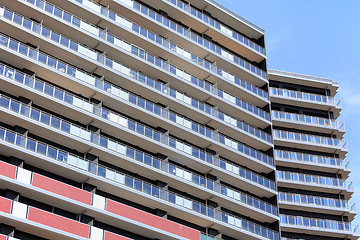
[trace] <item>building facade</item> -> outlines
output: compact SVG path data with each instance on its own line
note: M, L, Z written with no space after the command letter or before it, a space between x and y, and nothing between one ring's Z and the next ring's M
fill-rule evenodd
M358 228L350 225L356 214L355 204L349 201L353 192L353 183L347 180L350 170L350 164L345 158L348 151L347 142L342 140L345 132L345 125L337 120L341 110L341 101L337 99L335 95L339 86L338 82L328 79L274 70L269 70L270 93L274 144L274 156L276 164L280 222L281 228L281 236L285 239L314 239L319 240L358 239Z
M87 0L20 0L16 1L1 1L0 69L1 87L0 113L1 197L1 234L12 239L224 239L279 239L279 224L268 89L268 84L263 30L214 2L209 0L191 1L189 5L181 1L146 0L141 2L130 0L107 0L98 2Z
M322 136L321 141L335 141L342 138L343 131L341 127L318 126L282 121L274 117L275 112L310 112L313 117L326 117L334 124L340 110L336 104L315 104L311 101L305 106L280 100L270 91L263 30L212 0L193 0L186 2L179 0L47 0L0 1L0 239L91 239L95 240L130 239L141 240L154 239L229 240L250 239L316 239L323 232L327 239L357 239L348 224L355 216L352 206L347 203L352 193L344 181L349 173L344 157L347 151L339 142L330 146L301 143L298 147L278 137L295 131L303 133L308 137ZM337 84L310 85L303 79L292 84L271 72L270 79L271 86L293 87L323 95L335 95ZM316 171L311 164L287 162L284 154L280 159L279 151L317 154L324 162ZM291 224L294 216L335 220L337 228L321 230ZM283 201L290 194L293 198L311 195L333 200L342 207L299 204L297 209L295 202ZM288 174L313 178L326 183L320 186L289 181Z

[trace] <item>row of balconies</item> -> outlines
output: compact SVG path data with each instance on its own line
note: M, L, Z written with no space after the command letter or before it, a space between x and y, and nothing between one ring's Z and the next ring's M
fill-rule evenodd
M273 136L275 145L281 146L296 147L298 148L300 144L307 149L315 151L321 149L326 152L339 154L341 157L345 157L348 150L347 142L336 138L319 136L317 135L300 133L296 132L287 131L274 129L273 132Z
M102 82L95 81L98 80L93 77L87 77L87 75L68 65L66 65L59 61L41 53L37 52L32 49L25 46L8 38L3 37L1 42L10 49L14 49L19 52L23 54L27 54L32 60L37 60L38 63L47 65L56 71L56 68L62 68L63 70L60 69L61 72L65 72L72 77L78 78L79 79L83 79L83 81L93 83L90 85L100 86L102 85ZM107 92L117 92L116 96L122 93L119 91L111 91L114 90L109 88L112 86L104 84L103 88L106 88ZM233 140L227 141L233 149L237 144ZM260 154L260 159L267 163L269 158L267 157L262 157L266 155ZM126 96L130 94L125 93ZM255 157L258 158L258 156Z
M44 93L47 99L57 103L58 110L62 109L69 114L69 110L67 109L66 105L70 104L71 107L75 108L73 113L78 115L78 110L84 110L86 115L100 118L101 124L105 121L109 121L109 123L114 124L117 128L121 128L125 127L128 130L139 133L146 138L157 139L162 139L161 143L165 143L164 139L168 139L168 146L173 142L175 143L175 147L180 150L179 145L184 146L180 149L185 152L195 156L195 151L198 159L205 158L201 161L206 161L223 167L227 170L229 170L231 165L231 172L239 176L239 169L242 169L230 162L225 161L221 159L215 160L214 156L191 146L173 138L169 138L168 136L146 126L146 127L131 120L126 117L113 112L111 112L97 105L84 100L65 91L43 82L37 79L16 71L7 67L5 68L1 68L1 74L4 74L3 79L8 81L15 85L10 86L11 89L15 90L16 85L20 85L24 90L29 90L35 94ZM248 151L250 157L252 156L251 151L245 148L244 152L246 155ZM48 106L54 106L52 103ZM132 127L133 125L138 127L136 128ZM83 120L86 122L89 120Z
M167 48L172 48L176 51L176 46L180 43L186 41L190 44L186 45L187 50L202 58L211 53L212 58L208 56L207 59L212 62L218 62L221 66L230 65L226 71L239 73L239 77L248 79L256 85L264 85L267 81L265 72L239 57L231 54L222 48L202 38L188 30L184 31L183 27L167 19L160 15L156 15L160 21L155 20L143 11L138 12L136 9L125 4L124 6L116 5L123 8L121 12L126 9L126 12L131 15L144 18L136 22L141 22L141 26L128 19L116 14L107 14L108 9L102 7L96 3L91 3L92 8L88 5L82 4L77 1L72 1L56 3L58 7L54 6L50 3L45 3L41 6L36 6L30 1L24 1L19 3L26 7L30 8L34 11L39 12L39 7L46 18L55 13L55 9L59 7L68 8L71 4L71 9L77 9L77 15L84 19L88 19L94 23L101 19L103 21L97 25L112 32L116 31L118 36L129 42L133 42L132 38L124 36L124 32L131 32L131 35L135 35L145 37L147 44L141 44L145 49L149 49L149 41L152 42L151 45L156 44L155 40L157 35L152 32L148 31L149 28L167 38L168 33L172 35L172 44L167 41L169 46ZM96 26L85 21L80 20L79 27L88 31L95 33L96 36L99 36L99 31L105 34L105 31L101 30ZM56 14L57 21L65 16L70 18L67 22L71 23L72 14L65 12ZM143 26L147 23L155 24L157 26ZM153 40L149 39L149 35L153 35ZM244 70L239 72L239 68ZM46 6L48 11L44 10ZM172 29L175 25L175 30ZM119 32L119 27L122 32ZM10 6L16 6L8 4ZM181 52L182 47L179 52Z
M343 194L349 199L353 193L353 183L350 181L346 181L342 179L337 178L320 176L316 175L299 173L294 172L284 171L277 170L277 185L280 187L289 187L308 190L338 194Z
M285 104L317 109L334 112L335 118L337 118L342 108L341 100L337 99L333 97L315 94L308 93L299 91L295 91L281 88L270 87L270 93L271 101L275 103ZM330 106L330 111L329 109Z
M200 176L178 167L173 166L159 159L112 139L110 139L99 134L88 130L80 126L63 120L50 114L3 96L0 96L0 106L11 111L7 114L18 113L22 116L46 125L57 130L61 131L65 134L70 134L77 137L105 148L109 151L114 151L129 156L137 160L148 164L156 168L160 168L165 171L183 178L187 180L191 180L201 186L207 186L207 188L224 194L233 196L234 190L227 188L208 179L205 184L206 178L202 178L203 182L199 180ZM274 182L255 173L240 167L239 166L237 174L247 182L251 182L261 188L267 189L274 194L275 188ZM126 125L129 129L139 133L143 133L148 129L150 132L144 134L153 137L156 135L150 134L152 129L141 127L130 120L124 119L122 126ZM223 164L219 157L217 160L210 156L203 160L208 163L212 163L216 166L228 170L227 163ZM181 150L178 142L173 146L168 139L166 146L167 145L177 150ZM165 138L159 136L158 138L163 144L166 143ZM235 195L240 199L241 194L236 191ZM193 156L200 154L195 154L195 151L188 151ZM69 96L68 98L68 103L72 102ZM134 127L128 126L130 125L134 125ZM248 202L253 202L252 200Z
M218 41L216 37L219 35L214 33L220 33L222 37L226 37L239 44L244 45L249 48L261 55L265 55L265 49L256 43L237 31L232 29L208 15L194 7L190 4L180 0L166 0L165 3L173 8L178 10L190 17L189 19L182 19L181 22L189 26L194 29L198 32L204 32L204 27L200 27L193 23L194 18L199 23L205 25L208 30L206 34L213 37L214 40ZM229 42L222 39L222 44ZM233 45L226 46L229 48L233 48ZM210 29L214 31L209 32ZM127 2L123 0L124 3ZM236 51L236 49L233 50Z
M300 165L304 169L313 170L317 171L322 170L326 172L339 173L343 176L347 176L350 172L350 163L348 160L325 156L304 153L298 152L287 151L275 149L274 152L274 156L277 166L283 166L288 167L299 168Z
M31 31L31 33L37 35L36 39L44 37L45 43L50 43L58 47L62 48L67 52L77 52L76 57L80 58L78 62L81 67L89 68L89 65L85 66L83 64L85 60L96 67L100 66L107 74L114 74L108 77L111 78L119 78L118 74L122 75L124 74L136 78L140 78L139 81L143 84L146 82L151 81L154 86L154 81L147 76L142 74L108 58L105 56L83 46L63 36L54 33L47 29L44 31L45 28L38 26L36 31ZM264 119L265 122L270 120L270 117L268 113L218 89L211 85L207 84L203 81L183 73L181 74L175 69L170 68L170 65L167 65L169 74L163 77L175 76L176 79L181 79L182 85L188 85L195 88L194 90L199 91L207 97L212 95L219 99L228 103L224 107L229 104L237 106L234 108L243 111L255 116L255 119L248 119L252 122L253 120L258 121ZM160 82L156 82L163 92L171 94L171 91L174 91L174 95L184 95L184 94ZM136 58L139 54L139 50L131 51L131 46L129 45L129 51L126 51L129 55ZM6 18L15 19L15 16L19 16L5 10ZM36 23L30 22L28 27L24 26L23 30L27 31L30 27ZM187 97L187 102L198 101L190 97ZM139 57L139 61L145 63L143 59ZM25 24L25 20L19 20L23 24ZM157 63L153 63L153 66L158 67ZM159 62L161 71L164 69ZM259 124L265 127L260 121ZM52 58L50 60L56 64ZM12 23L15 27L17 24ZM146 64L150 64L147 60Z
M86 208L87 214L91 214L99 221L103 221L107 224L121 223L122 228L125 226L131 229L135 227L139 230L135 233L148 237L164 237L171 239L179 239L183 238L190 239L201 239L208 236L194 229L179 224L134 208L94 193L91 193L67 184L25 169L8 164L4 162L0 162L2 169L0 173L0 180L4 187L10 187L22 194L32 197L36 201L40 201L45 204L50 204L56 207L63 207L65 211L69 211L78 214ZM70 224L61 225L61 219L66 220L63 216L58 216L57 222L45 221L41 223L56 225L62 230L66 232L71 232L84 238L96 239L99 240L108 238L102 229L90 225L91 231L80 235L81 230L85 227L84 224L70 219ZM12 201L12 208L6 210L6 202L10 201L1 197L2 207L1 211L23 219L29 219L29 212L25 211L29 208L26 204L16 201ZM35 230L39 234L41 231ZM113 237L117 236L113 233ZM209 239L214 239L209 236Z
M356 207L355 203L348 202L347 200L336 199L332 198L301 194L292 193L288 192L279 192L279 195L278 195L280 207L282 209L301 209L307 211L319 213L339 215L339 214L343 215L348 216L350 221L355 217L356 213Z
M327 219L315 218L311 218L299 216L295 216L280 214L280 222L282 231L290 232L303 233L318 235L323 236L344 238L344 237L352 239L358 239L359 235L359 227L357 226L353 227L351 223L338 221Z
M146 200L147 205L154 206L164 205L165 210L173 215L182 214L181 212L185 211L187 215L191 215L192 220L184 216L185 220L198 224L202 221L206 220L222 226L228 229L227 234L239 234L239 232L252 235L252 233L262 238L275 239L277 235L271 230L250 222L217 209L205 205L198 202L150 184L135 178L106 168L96 164L63 152L55 148L49 148L49 146L32 139L19 135L2 128L0 138L3 146L3 152L7 152L4 147L10 147L10 152L12 152L12 156L17 155L14 150L22 152L22 155L27 152L36 157L37 161L42 158L49 162L56 160L58 164L64 168L66 164L68 169L79 171L94 178L94 175L101 179L102 184L108 183L116 185L116 192L120 194L119 189L127 190L126 195L128 200L137 201L144 201L143 197L151 199L156 202L152 204L150 200ZM65 170L61 169L64 176L68 176ZM135 194L133 199L130 193ZM196 221L193 220L196 215Z
M296 124L296 127L302 129L307 130L311 130L315 129L320 132L331 134L335 129L338 136L339 135L342 136L345 132L345 124L336 120L325 118L293 113L271 110L273 124L279 126L284 127L288 127L290 128Z

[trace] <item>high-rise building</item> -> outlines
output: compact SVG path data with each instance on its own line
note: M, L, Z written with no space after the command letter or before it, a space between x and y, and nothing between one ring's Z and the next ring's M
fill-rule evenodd
M337 120L342 107L341 102L335 96L339 83L329 79L275 70L269 70L270 94L274 144L274 157L276 164L281 236L285 239L307 239L325 240L358 239L357 227L352 227L351 222L356 214L355 203L348 202L353 192L353 184L347 180L350 171L349 161L344 158L348 151L347 142L342 140L345 132L345 125Z
M349 223L355 216L354 207L347 202L352 192L345 180L350 172L344 159L346 150L341 141L344 129L335 121L341 110L331 97L336 93L337 84L271 71L270 79L273 87L295 90L309 97L308 101L291 100L294 91L288 91L289 97L278 97L272 89L270 98L263 30L212 0L98 0L2 0L0 9L0 240L37 239L145 240L150 239L230 240L251 239L277 240L286 239L328 239L357 239ZM276 113L307 118L297 122L275 117ZM292 159L294 152L303 157L304 161ZM297 136L309 139L305 142L295 140ZM286 136L295 136L293 141L282 139ZM271 118L270 99L274 112ZM305 124L309 116L312 124ZM307 202L301 202L305 195Z
M0 210L1 234L17 239L192 239L279 239L279 221L273 155L266 61L263 30L211 0L198 0L187 3L180 0L159 1L105 0L101 1L79 0L1 0L0 71L0 125L1 185Z

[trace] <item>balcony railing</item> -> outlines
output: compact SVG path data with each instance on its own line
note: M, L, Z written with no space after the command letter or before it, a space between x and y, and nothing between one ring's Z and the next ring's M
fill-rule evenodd
M349 202L345 200L329 198L309 195L291 193L279 192L278 198L280 203L282 202L285 203L290 203L299 204L303 206L318 207L329 208L337 210L343 210L347 211L356 212L356 207L355 203L349 203Z
M138 161L144 162L146 164L176 176L192 182L200 186L229 197L263 211L265 211L276 216L277 214L276 207L265 202L233 189L222 184L217 183L200 175L196 174L172 164L168 163L143 152L134 149L126 145L107 138L64 120L42 111L7 97L0 94L0 107L8 109L16 113L20 113L23 117L27 117L33 120L40 122L69 134L76 136L88 141L96 144L100 147L104 147L110 151L115 151L119 148L125 149L126 155L127 156Z
M144 195L150 195L158 199L165 201L169 204L173 204L178 206L187 211L195 212L238 228L250 233L270 239L279 239L278 233L259 225L224 212L187 198L167 190L161 188L138 179L100 165L98 164L68 153L33 139L24 136L4 128L0 128L0 142L6 142L48 158L59 161L63 163L97 175L101 177L106 178L126 187L131 189Z
M61 44L63 47L67 47L70 51L75 51L84 55L87 57L95 56L91 59L108 67L114 67L112 64L109 66L109 59L93 50L85 47L78 43L73 41L68 38L49 29L43 26L40 26L40 30L33 32L46 37L57 43ZM270 143L273 141L270 135L245 123L231 117L219 111L218 116L222 120L228 122L232 125L255 136L260 138ZM4 17L16 23L25 27L24 23L29 22L29 28L38 24L15 13L8 9L4 8ZM198 133L205 135L205 131L211 131L205 127L179 115L174 112L171 113L177 117L173 117L179 120L175 122L186 122L191 121L193 126L195 126L191 128L194 130L198 129ZM131 53L138 55L136 56L143 55L138 52L142 50L136 48L136 51L132 50ZM168 111L158 105L157 104L156 108L161 108L162 111ZM58 35L58 38L54 38L53 35ZM145 104L151 104L146 100L142 100L147 102ZM211 112L215 109L211 106ZM175 91L168 87L170 91ZM174 97L177 98L177 92ZM152 106L156 104L151 103ZM106 59L106 62L103 60Z
M268 93L265 91L255 86L232 74L217 66L216 67L216 63L213 63L190 52L183 48L175 44L167 39L148 30L140 26L125 18L97 3L86 0L83 5L101 14L105 17L107 17L109 21L113 21L117 24L121 24L124 25L120 19L129 22L134 27L127 27L128 31L136 32L137 33L151 41L164 47L172 52L182 56L207 69L231 82L236 84L240 87L248 90L262 98L268 99ZM110 42L111 36L108 40L108 38L104 39ZM117 37L107 33L107 34L112 36L116 39ZM79 3L82 3L77 0ZM82 20L80 21L86 22Z
M171 89L168 85L150 78L142 73L129 68L113 60L108 58L104 55L84 47L69 39L54 32L51 32L47 29L36 23L27 20L22 23L24 27L38 34L40 34L60 44L86 56L97 62L102 64L106 67L136 79L139 76L141 82L151 86L158 84L161 89L172 90L177 95L178 91ZM150 56L147 62L155 66L167 71L185 81L194 85L198 88L222 99L226 102L233 104L240 108L268 121L270 121L270 114L254 106L219 89L207 82L190 75L185 72L174 67L163 60L155 61L155 57L151 55L146 55L144 51L137 48L133 50L134 46L126 43L127 42L119 42L116 46L118 47L122 45L129 52L134 55L143 57ZM14 18L21 22L21 16L12 13L11 11L5 10L4 13L5 18L12 20L14 14ZM101 39L106 37L106 32L103 32L104 36L100 36ZM100 31L98 34L103 35ZM184 95L183 93L179 93L180 95ZM150 83L146 82L150 80ZM167 93L171 95L171 92Z
M225 50L224 48L209 41L195 33L189 28L184 28L184 27L153 11L147 7L139 3L132 0L125 1L121 0L119 1L115 1L122 5L124 4L140 14L144 15L150 18L155 22L161 25L169 30L186 38L205 48L210 51L214 54L222 57L235 64L239 67L247 72L251 73L261 79L267 82L267 76L266 72L247 61L239 56L233 54ZM119 22L119 19L125 19L125 18L106 8L96 3L86 0L87 5L83 4L83 0L74 0L79 3L95 11L108 17L114 21ZM141 30L142 29L147 30L140 26L128 20L125 20L130 23L129 25L135 26ZM33 4L34 0L25 0ZM97 7L91 7L95 5Z
M281 225L287 225L285 226L291 225L308 229L308 228L316 230L324 230L322 231L330 230L342 232L346 234L347 233L353 234L356 228L356 226L353 230L351 223L337 221L333 220L316 218L310 218L298 216L294 216L281 214L280 217L280 221Z
M5 36L0 34L0 44L31 58L41 64L46 65L54 69L58 69L62 73L66 73L68 76L82 80L101 89L105 88L107 92L113 91L111 88L112 86L108 84L101 79L96 78L84 72L80 72L79 70L73 67L50 56L44 54L35 49L29 47L17 41ZM258 151L243 144L236 142L232 140L226 140L219 135L217 141L221 142L231 148L254 159L256 161L261 161L269 165L273 166L273 159L262 153ZM107 109L105 115L99 115L102 117L109 117L110 112ZM203 154L199 154L202 150L197 150L195 151L198 156ZM121 92L119 90L116 94L120 97L124 98L124 96L120 96ZM189 145L179 142L181 146L189 146ZM130 100L128 94L125 94L125 98ZM89 106L86 106L86 111L89 111ZM145 79L139 79L139 81L145 81ZM188 152L187 148L185 147L184 151ZM97 107L99 112L101 108ZM191 146L190 149L196 149ZM166 137L163 139L171 139ZM135 77L138 79L139 75ZM172 139L170 142L174 142ZM165 136L164 134L161 135Z
M329 157L317 155L308 154L296 152L285 151L276 149L275 151L274 149L274 156L275 160L283 160L300 163L306 164L310 164L318 166L320 165L323 166L336 167L340 167L344 169L349 171L350 169L350 162L346 160L338 159L340 158Z
M207 234L205 233L200 233L200 240L222 240L222 238L215 237Z
M306 174L292 172L284 171L278 171L280 170L276 171L277 175L277 179L278 181L291 182L315 186L319 186L323 187L330 188L340 189L352 192L353 190L353 186L352 182L348 181L345 181L341 179L321 176Z
M341 108L342 106L341 100L332 97L321 95L308 93L299 91L295 91L286 89L270 87L270 96L285 98L289 99L302 101L320 104L323 104L333 106L336 108Z
M189 52L166 39L148 30L143 28L123 17L118 15L96 3L91 3L91 5L86 5L93 10L95 8L90 6L97 6L102 10L95 9L95 11L100 12L103 16L116 23L121 25L126 30L132 32L145 38L155 44L159 45L175 54L179 55L209 70L217 75L221 78L237 85L243 90L256 95L256 96L267 100L269 96L267 92L220 68L216 66L216 63L212 63ZM74 27L80 28L98 37L100 37L109 44L111 44L126 51L131 52L130 46L135 46L125 41L120 39L114 35L101 29L96 26L81 19L47 2L45 2L43 6L39 6L43 10L45 5L45 11L55 16L64 20L69 23ZM148 53L149 57L148 62L152 62L155 57ZM163 63L166 66L172 66L169 61ZM142 49L141 49L141 54L146 52ZM162 61L159 57L156 61ZM147 57L143 54L142 58ZM160 67L159 64L155 63L156 64Z
M98 106L77 97L63 90L30 76L24 74L8 67L3 68L0 64L0 74L17 82L25 85L37 91L42 92L49 96L54 97L54 100L59 101L59 100L66 104L69 104L101 117L107 116L109 115L107 113L103 116ZM215 156L208 154L204 155L200 153L199 159L231 172L241 177L271 189L275 191L275 186L274 182L255 173L233 164ZM70 133L83 138L90 140L91 132L69 123L63 126L67 133ZM33 114L38 116L39 121L49 125L49 114L44 114L44 118L40 117L40 112ZM7 108L9 105L11 110L15 111L19 108L16 103L13 110L12 106L5 96L4 101L0 105ZM147 161L157 168L161 162L161 166L169 165L157 158L151 157L157 160ZM114 144L112 140L100 137L101 141L111 150L114 150L109 146ZM117 143L127 149L128 148L132 149L131 151L138 153L139 151L119 143ZM28 106L24 106L22 111L27 114L29 108ZM139 131L140 128L136 127L134 131L143 135L144 133ZM124 119L124 123L120 126L124 127L129 126ZM74 126L75 131L71 132L71 126ZM186 170L179 168L179 172L186 171ZM62 126L59 122L58 124L52 127ZM114 118L110 116L110 121L113 122ZM150 136L149 133L145 133L145 136ZM148 154L142 153L144 156ZM174 172L169 170L172 174ZM151 134L152 137L155 134ZM195 155L195 152L191 153ZM170 166L169 169L173 169ZM200 181L203 186L202 181Z
M291 77L299 78L307 80L313 80L336 85L339 85L339 82L337 82L331 79L319 77L294 73L283 71L278 70L268 69L268 73L278 75L278 74L286 76Z
M179 9L191 15L196 19L198 19L210 26L218 30L219 30L225 35L245 45L259 53L265 55L265 49L256 43L252 41L248 38L236 31L230 28L219 22L210 16L200 11L193 7L188 3L186 3L180 0L164 0L170 3ZM85 1L87 0L82 0Z
M319 127L324 127L329 128L336 129L343 132L345 131L345 124L341 122L335 120L324 118L311 116L307 115L291 113L280 111L276 111L272 110L271 112L272 114L272 118L275 119L279 120L298 124L302 124Z
M314 144L320 146L330 147L334 147L340 149L344 151L348 151L348 149L347 142L334 138L325 137L314 135L286 131L278 130L273 130L273 135L274 139L286 140L287 141L313 145Z

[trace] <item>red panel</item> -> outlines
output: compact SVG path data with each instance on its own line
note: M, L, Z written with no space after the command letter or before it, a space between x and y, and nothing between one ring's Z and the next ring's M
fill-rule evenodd
M43 176L35 173L34 172L33 177L32 185L51 192L67 197L72 199L86 204L91 205L92 199L92 195L91 193L77 188L61 182Z
M31 207L29 207L28 218L28 220L32 221L51 227L67 232L73 234L86 238L89 238L90 226L70 219L41 210Z
M0 161L0 175L2 175L10 178L15 179L16 175L16 171L17 167L13 165Z
M3 212L10 214L11 212L12 201L11 200L6 198L0 197L0 211Z
M7 236L3 235L0 235L0 240L7 240Z
M113 233L105 231L105 235L104 240L132 240L129 238L127 238Z
M112 200L107 199L106 210L119 215L133 220L153 227L166 231L173 234L187 238L187 239L196 240L200 239L200 232L196 230L168 220L142 211L128 206L123 204L118 203Z

